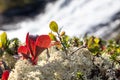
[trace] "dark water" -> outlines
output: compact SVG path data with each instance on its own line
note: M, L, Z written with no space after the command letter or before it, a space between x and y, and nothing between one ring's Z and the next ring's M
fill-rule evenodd
M28 4L23 7L17 6L13 8L11 8L7 10L0 14L0 30L12 30L10 29L14 30L12 29L18 29L18 27L15 27L5 28L1 26L7 24L12 24L17 23L24 20L29 18L30 19L34 19L36 15L41 14L39 13L44 13L45 12L45 8L48 3L52 3L56 1L57 0L35 0L35 2L30 4Z

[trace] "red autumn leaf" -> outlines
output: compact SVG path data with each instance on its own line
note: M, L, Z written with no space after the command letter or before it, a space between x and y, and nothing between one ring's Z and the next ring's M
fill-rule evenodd
M32 64L35 65L37 64L38 58L37 56L36 58L34 57L30 60L32 60Z
M31 48L30 41L30 37L29 33L27 33L26 38L26 46L29 52L29 54L30 52L33 57L33 52Z
M2 76L1 80L8 80L9 74L9 70L5 70L2 75Z
M50 46L51 40L49 36L47 35L42 35L38 37L36 41L36 45L42 48L48 48Z
M37 61L37 58L41 52L42 52L49 47L49 46L51 42L51 40L49 36L47 35L41 35L40 37L39 35L36 41L36 48L35 46L36 55L32 58L34 62Z
M32 56L32 60L35 61L37 60L37 57L47 48L41 48L37 46L36 47L36 55L34 56Z
M38 58L38 57L42 51L46 49L50 46L51 40L49 36L48 35L44 35L38 36L29 35L29 33L27 33L26 40L26 46L22 46L18 48L18 52L22 52L20 53L22 54L24 58L28 59L29 58L33 65L37 64Z
M18 49L19 54L20 53L24 53L27 54L28 50L27 50L26 46L20 46Z
M37 53L33 58L33 62L35 59L35 62L38 55L39 57L39 54L49 47L51 42L51 40L49 36L47 35L42 35L38 37L36 41L36 53Z
M30 50L32 51L31 54L33 56L37 55L36 54L36 48L35 41L34 41L30 39L29 42L30 40Z
M28 55L29 55L28 50L26 46L20 46L18 49L18 54L22 54L23 58L24 59L28 59L29 58Z

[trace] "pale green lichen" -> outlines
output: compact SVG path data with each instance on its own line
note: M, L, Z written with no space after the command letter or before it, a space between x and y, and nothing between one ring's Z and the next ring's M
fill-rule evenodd
M15 70L14 68L11 72L8 80L77 80L77 73L80 72L83 74L83 78L86 80L91 80L93 79L88 79L88 75L89 76L91 75L91 71L94 67L92 60L93 60L93 56L91 54L87 49L83 48L84 49L81 49L76 52L72 55L70 54L66 55L62 52L61 51L57 51L53 53L50 53L50 57L51 56L47 61L44 59L39 59L38 65L32 66L34 65L32 65L26 60L18 60L18 61L15 66ZM92 78L95 80L97 79L99 80L99 77ZM42 53L42 57L45 56L45 53Z
M116 79L114 73L114 69L109 68L108 66L112 66L110 62L110 61L107 60L108 56L107 55L103 57L96 57L92 55L91 54L86 48L83 48L77 51L72 55L69 53L68 55L64 54L64 52L60 51L53 51L50 53L50 57L51 58L47 59L45 50L39 57L39 60L37 65L33 66L29 61L25 60L18 60L15 66L15 70L14 68L11 72L8 80L103 80L103 78L105 78L109 80L112 79ZM82 74L79 78L78 73L80 73ZM77 49L75 48L71 48L75 50L73 50L74 52ZM70 51L71 53L73 51L70 49ZM112 70L111 74L109 71L111 71Z

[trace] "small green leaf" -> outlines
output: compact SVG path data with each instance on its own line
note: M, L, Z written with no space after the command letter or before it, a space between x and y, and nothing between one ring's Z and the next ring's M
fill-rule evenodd
M0 34L0 40L1 46L5 46L7 41L7 36L6 32L2 32L4 33Z
M53 33L49 33L49 37L52 39L50 40L57 41L56 37Z
M120 53L120 48L118 48L116 49L117 53Z
M95 39L94 40L96 44L97 42L97 45L100 41L100 39L95 37Z
M88 43L87 47L90 48L92 46L94 37L92 35L88 40L88 41L87 45Z
M77 80L84 80L83 77L83 73L82 72L78 72L76 73L77 77Z
M64 36L65 35L65 31L62 31L60 35L60 36Z
M55 21L51 21L53 22L50 22L49 26L52 31L54 32L58 32L58 25Z

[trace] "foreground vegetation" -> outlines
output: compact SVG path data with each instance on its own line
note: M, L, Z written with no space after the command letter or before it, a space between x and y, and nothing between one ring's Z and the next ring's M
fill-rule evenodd
M66 70L68 69L67 65L65 65L62 63L60 63L61 59L66 63L66 59L67 60L69 64L75 65L78 66L78 64L73 64L69 62L72 61L72 56L76 57L75 58L73 61L81 62L82 66L88 65L86 66L91 68L90 73L86 74L84 70L82 72L82 70L81 66L79 66L81 69L78 68L78 71L75 69L72 70L76 70L75 71L74 76L75 74L74 80L91 80L97 79L93 77L95 76L99 76L97 78L101 75L100 80L112 80L119 79L120 75L120 45L119 40L112 40L106 41L100 38L93 36L87 36L87 35L82 38L76 37L70 37L64 32L66 31L62 31L62 28L59 28L57 23L54 21L52 21L49 26L51 30L52 31L48 34L50 35L37 35L35 36L28 33L27 34L25 43L21 43L17 38L10 40L7 38L7 35L4 31L0 36L0 53L2 65L4 66L4 69L2 69L2 78L4 78L8 79L3 75L5 75L4 72L7 71L7 76L10 71L12 72L10 73L15 75L15 73L11 70L19 67L15 67L19 65L20 65L22 61L19 62L19 59L23 59L27 61L29 61L24 63L30 64L34 71L36 67L37 64L42 62L40 59L43 59L43 57L42 57L39 59L39 55L41 56L42 54L40 53L44 52L44 54L46 53L47 58L45 58L47 62L44 66L45 66L45 69L48 68L47 65L56 67L55 65L58 64L58 65L62 67L62 64L64 65L64 67L65 71ZM59 51L62 53L60 53L55 57L53 54L51 55L50 51L53 47L55 52ZM54 80L63 80L60 76L61 73L56 73L54 74L58 76L57 78L54 78ZM50 61L54 61L53 59L53 55L57 61L57 57L59 61L54 63L57 63L53 65L51 64L54 64ZM88 58L87 60L89 60L87 64L83 64L84 62L84 58L82 58L82 56L84 57L85 55L85 59ZM37 66L40 70L41 72L41 66ZM90 51L85 50L83 49L85 48L89 50ZM106 71L111 70L112 72L108 72ZM17 62L16 66L14 66L16 62ZM26 66L25 69L28 68L28 66ZM41 80L47 79L48 78L45 78ZM80 57L82 59L79 61ZM79 52L80 52L80 54L76 53ZM73 67L69 69L70 70L73 68ZM97 73L93 73L96 72L97 70ZM42 74L45 75L46 73ZM5 64L2 63L6 62L5 63ZM90 63L92 64L89 65L89 64ZM41 74L40 72L39 76ZM40 80L42 79L40 78L39 80ZM62 56L64 55L65 57ZM13 60L8 60L11 59ZM105 67L108 66L107 68ZM57 67L56 70L57 72ZM70 75L68 76L71 77ZM13 79L12 77L11 80ZM67 79L70 80L69 78ZM103 72L104 70L104 74ZM88 78L89 75L89 79Z

